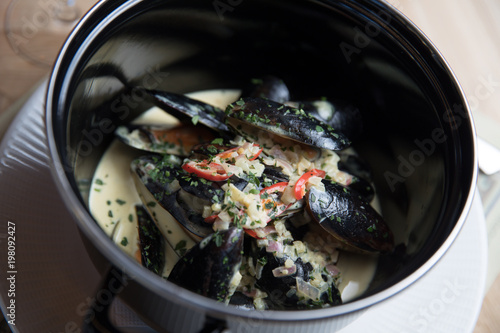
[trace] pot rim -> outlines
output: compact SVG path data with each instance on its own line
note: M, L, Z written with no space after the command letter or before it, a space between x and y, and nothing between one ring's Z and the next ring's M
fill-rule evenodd
M420 43L435 55L434 60L439 63L461 97L468 116L472 142L473 169L466 200L456 223L447 238L435 253L421 266L401 281L377 293L338 306L320 309L285 311L280 310L248 311L229 306L187 290L160 278L138 265L111 241L97 224L74 192L68 179L58 150L53 126L54 114L66 101L69 84L83 53L104 28L110 24L115 18L142 2L141 0L121 0L111 2L100 0L81 20L71 33L62 47L53 67L49 80L46 95L45 118L52 176L66 206L85 235L108 260L128 276L146 288L168 299L219 317L225 315L245 317L268 321L296 321L324 319L346 314L363 309L382 301L400 292L415 282L437 263L457 237L466 219L474 197L478 168L476 133L471 112L462 88L447 62L431 41L420 29L395 7L384 0L369 0L365 2L378 8L389 11L393 19L398 21L400 25L404 26L408 33L418 37ZM76 52L72 54L70 48L75 44L79 45ZM86 36L84 32L90 26L94 28ZM98 17L105 13L96 25L94 16ZM317 0L327 5L330 0ZM85 38L79 43L82 33ZM67 70L63 67L68 63Z

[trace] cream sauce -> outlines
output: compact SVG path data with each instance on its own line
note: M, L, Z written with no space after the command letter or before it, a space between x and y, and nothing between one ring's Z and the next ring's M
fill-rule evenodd
M139 251L138 225L135 211L135 204L141 204L141 199L137 193L130 169L131 160L144 153L127 147L116 138L104 154L95 172L90 191L89 200L89 208L98 224L117 246L134 259L140 258ZM373 277L376 267L377 261L376 257L341 252L337 264L342 277L339 287L344 303L360 295L365 291ZM180 256L172 248L183 240L186 244L186 249L196 244L183 230L176 222L168 225L160 226L161 231L167 240L165 248L166 263L162 276L167 277ZM217 106L222 109L239 98L240 90L210 90L186 94L190 97ZM159 108L153 107L133 122L137 124L164 124L173 126L177 125L177 120ZM378 205L374 204L375 209L379 209Z

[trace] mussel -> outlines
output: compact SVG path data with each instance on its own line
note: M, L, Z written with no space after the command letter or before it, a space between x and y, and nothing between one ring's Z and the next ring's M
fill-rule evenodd
M327 181L323 181L325 192L312 187L307 194L307 208L314 221L320 224L323 229L332 235L345 245L344 249L356 252L373 253L390 253L394 248L394 238L391 231L382 217L377 211L356 192L335 182Z
M163 109L178 119L182 122L192 123L195 125L199 123L212 129L217 131L221 135L233 136L224 121L225 116L223 110L209 104L187 97L187 96L159 90L153 90L142 88L138 88L148 96L155 105Z
M243 90L241 96L244 97L254 97L266 99L276 102L280 103L284 103L290 100L290 93L288 88L282 79L271 75L260 78L256 78L251 80L250 85Z
M196 196L184 190L180 184L182 182L185 188L192 189L189 179L181 178L186 176L178 164L171 163L171 160L164 157L154 156L143 156L133 161L131 167L134 180L138 191L146 207L159 206L163 214L159 215L156 211L156 219L163 217L166 221L157 221L164 236L168 237L168 231L162 229L161 225L165 227L172 224L172 220L180 224L193 238L198 240L205 237L213 232L210 224L205 223L201 217L200 210L203 210L203 206L211 203L205 198L209 197L212 201L214 196L223 196L223 191L219 189L210 187L209 189L213 193L205 193L203 197ZM198 185L202 186L207 185L200 182Z
M242 229L234 227L229 228L229 229L213 233L201 241L194 247L189 250L177 263L170 274L168 280L189 290L216 300L221 302L228 303L238 284L241 277L239 270L242 260L242 256L244 233Z
M258 140L258 132L263 130L274 135L316 147L333 150L341 150L349 147L350 142L341 132L337 132L330 126L309 115L302 110L261 98L243 98L229 105L226 110L227 117L226 122L231 127L239 134L251 141Z

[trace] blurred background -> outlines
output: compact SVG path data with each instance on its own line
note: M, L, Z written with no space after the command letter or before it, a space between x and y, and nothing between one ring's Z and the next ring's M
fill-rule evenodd
M441 52L455 73L468 99L473 113L478 135L494 148L500 150L500 0L388 0L391 4L406 15L425 33ZM62 1L58 0L1 0L0 5L0 138L25 98L48 76L53 62L65 38L80 17L97 1L87 0ZM500 332L500 262L497 258L500 254L500 197L500 176L498 172L490 174L481 173L478 182L480 192L487 221L489 262L484 301L474 333ZM4 321L0 326L0 333L10 332ZM500 157L491 163L500 164Z

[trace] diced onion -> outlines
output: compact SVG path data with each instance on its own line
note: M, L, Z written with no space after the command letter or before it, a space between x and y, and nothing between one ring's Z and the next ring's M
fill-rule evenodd
M282 168L282 172L286 175L290 176L293 175L294 171L294 169L290 163L284 159L280 158L276 158L275 161L275 165L281 168Z
M279 145L274 145L269 151L269 155L275 157L273 158L278 159L287 160L287 156L284 153Z
M257 246L260 247L267 247L269 243L269 240L267 239L257 239Z
M339 275L340 271L337 266L333 265L326 265L325 267L329 274L333 276Z
M203 209L202 217L205 218L206 218L212 215L212 210L211 206L204 206Z
M234 175L239 176L244 171L239 167L226 162L223 162L219 164L221 164L225 172L229 175Z
M313 286L299 277L297 277L296 280L297 293L309 299L316 300L316 301L320 299L322 292L320 289Z
M290 268L296 265L294 263L289 257L285 262L285 266L286 268Z
M229 215L228 211L224 211L226 210L222 211L218 214L218 219L219 219L224 222L228 222L232 221L232 217Z
M283 251L283 246L282 242L271 240L270 239L269 243L266 248L266 252L271 252L282 253Z
M262 273L263 269L264 266L262 265L258 262L255 268L255 276L257 280L261 278L262 277Z
M254 229L253 229L258 237L260 238L264 238L268 235L274 233L276 233L276 230L274 226L272 225L268 225L265 227Z
M272 270L272 273L274 277L283 277L292 275L296 273L296 266L294 263L291 267L283 266L278 267Z
M249 256L247 260L247 268L250 275L255 276L256 274L255 266L253 262L253 258Z
M220 230L225 230L229 229L229 222L225 221L222 221L222 220L218 218L218 220L217 218L213 224L213 228L215 231Z

